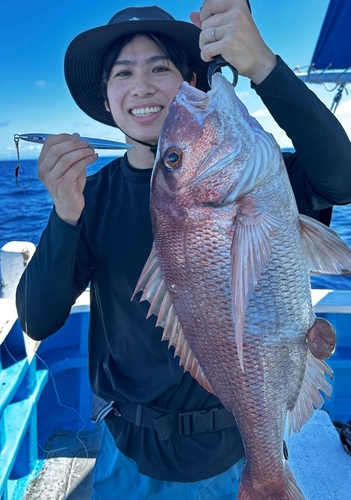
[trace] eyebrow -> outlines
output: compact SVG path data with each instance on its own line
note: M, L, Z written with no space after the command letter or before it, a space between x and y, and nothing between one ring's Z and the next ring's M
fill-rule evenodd
M152 56L146 59L146 64L148 64L156 62L163 60L164 61L165 60L169 61L169 57L168 57L165 55L154 55L156 56ZM125 60L116 60L114 63L113 67L117 66L128 65L135 65L137 64L136 61L129 60L123 59Z

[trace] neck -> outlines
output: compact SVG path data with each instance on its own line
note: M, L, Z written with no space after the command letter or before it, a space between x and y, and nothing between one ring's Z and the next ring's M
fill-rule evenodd
M155 160L155 156L150 150L149 146L145 146L135 141L130 138L126 137L126 142L135 146L136 146L136 149L131 149L127 151L127 155L129 163L135 168L145 169L152 168Z

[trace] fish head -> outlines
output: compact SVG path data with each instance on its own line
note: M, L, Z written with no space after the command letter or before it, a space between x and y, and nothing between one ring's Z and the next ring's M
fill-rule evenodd
M165 210L172 204L187 210L195 204L212 204L220 206L232 203L255 187L256 179L252 177L254 163L257 159L255 154L258 123L250 116L245 107L237 97L233 87L221 73L215 73L213 77L211 90L206 94L184 82L170 107L168 115L162 127L156 161L152 179L152 197L156 197L159 203L165 204Z

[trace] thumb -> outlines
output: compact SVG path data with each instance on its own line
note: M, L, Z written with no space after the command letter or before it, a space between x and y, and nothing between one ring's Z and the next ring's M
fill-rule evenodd
M201 24L202 24L200 20L200 12L192 12L189 17L193 24L194 24L199 28L201 29Z

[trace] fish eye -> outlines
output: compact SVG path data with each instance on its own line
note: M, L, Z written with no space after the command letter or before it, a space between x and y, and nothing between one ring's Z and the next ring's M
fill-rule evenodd
M181 162L182 158L182 153L179 149L175 147L170 147L165 153L163 158L165 164L168 168L172 169L179 166Z

